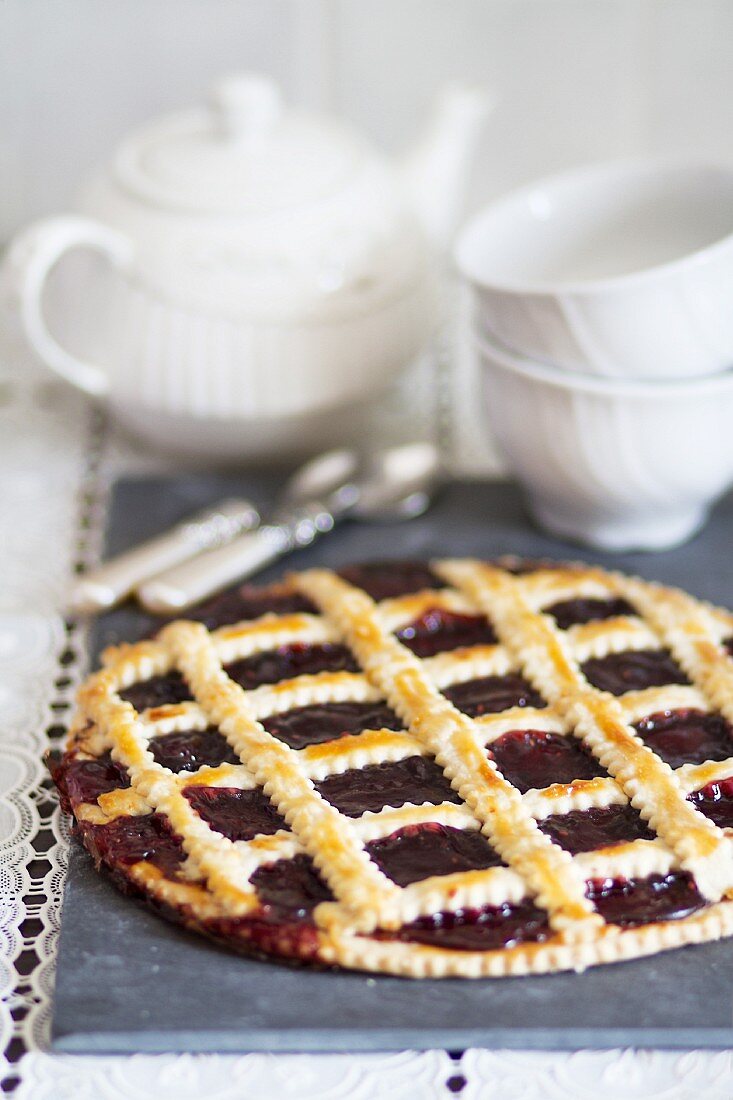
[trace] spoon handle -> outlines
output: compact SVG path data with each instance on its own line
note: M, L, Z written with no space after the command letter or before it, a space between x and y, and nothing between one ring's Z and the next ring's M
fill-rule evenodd
M292 550L310 545L316 538L332 529L337 521L340 512L320 502L311 503L280 513L277 522L262 525L255 531L240 535L225 545L199 555L193 559L159 574L138 587L137 596L142 605L150 611L169 614L182 611L227 585L247 578Z
M189 517L171 530L119 555L77 579L72 588L69 608L76 613L87 614L110 608L130 594L137 585L154 576L207 549L222 545L242 532L251 530L257 526L259 515L253 504L244 499L229 499Z

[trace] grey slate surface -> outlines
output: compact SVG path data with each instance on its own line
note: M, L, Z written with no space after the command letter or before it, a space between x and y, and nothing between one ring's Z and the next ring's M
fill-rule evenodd
M74 844L63 912L53 1025L53 1047L74 1052L305 1050L335 1051L474 1046L561 1049L626 1045L688 1048L733 1046L733 940L686 948L645 959L568 974L502 980L418 982L387 977L313 971L238 958L157 918L140 902L122 896L94 870L86 853ZM708 527L688 546L662 554L605 555L577 549L534 532L512 485L464 483L444 493L430 514L405 526L344 526L336 535L288 560L287 569L385 557L513 553L584 558L683 586L701 597L729 606L733 605L733 495L719 504ZM123 482L116 486L107 548L115 552L172 523L188 511L231 492L247 492L266 504L279 481L276 477L245 478L204 477ZM96 649L120 637L131 638L149 630L148 618L124 608L101 619L96 631ZM284 565L261 576L279 576Z

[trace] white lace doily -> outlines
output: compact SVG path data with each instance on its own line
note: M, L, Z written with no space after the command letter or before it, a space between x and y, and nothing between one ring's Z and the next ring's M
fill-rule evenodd
M621 1051L566 1053L469 1051L452 1055L443 1051L376 1055L188 1055L116 1057L59 1056L47 1052L56 945L67 848L67 834L42 764L43 749L62 738L75 689L85 667L84 636L58 613L71 572L96 557L104 521L107 484L117 471L134 469L131 452L108 439L102 417L67 389L25 371L0 374L0 509L2 514L0 624L0 1069L4 1089L22 1100L385 1100L418 1100L459 1095L464 1100L561 1100L592 1097L596 1100L680 1100L691 1096L729 1100L733 1092L733 1058L729 1052Z

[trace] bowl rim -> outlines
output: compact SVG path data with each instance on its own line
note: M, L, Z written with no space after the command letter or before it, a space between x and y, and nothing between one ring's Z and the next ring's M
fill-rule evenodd
M660 400L683 398L729 391L733 394L733 366L717 373L686 379L673 379L657 381L593 376L562 370L518 354L474 330L472 334L472 343L482 360L489 359L493 365L500 369L559 389L602 396L612 396Z
M626 178L654 173L661 176L707 174L724 175L733 181L733 167L723 161L685 156L631 157L590 162L544 176L503 193L480 208L461 228L453 249L453 260L462 278L475 288L519 296L534 295L553 297L570 294L587 299L604 292L623 292L639 284L683 270L696 268L733 246L733 230L709 244L662 263L654 264L621 274L583 280L518 280L482 277L477 270L477 264L469 257L473 239L493 219L525 203L542 189L561 188L570 184L614 175Z

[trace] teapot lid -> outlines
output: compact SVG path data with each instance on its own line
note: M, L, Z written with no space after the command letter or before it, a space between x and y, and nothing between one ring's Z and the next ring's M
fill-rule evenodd
M370 154L367 143L330 120L285 109L278 84L263 75L245 74L221 79L212 90L209 107L161 118L124 140L113 163L118 182L144 200L178 210L208 214L268 215L315 202L337 192Z

